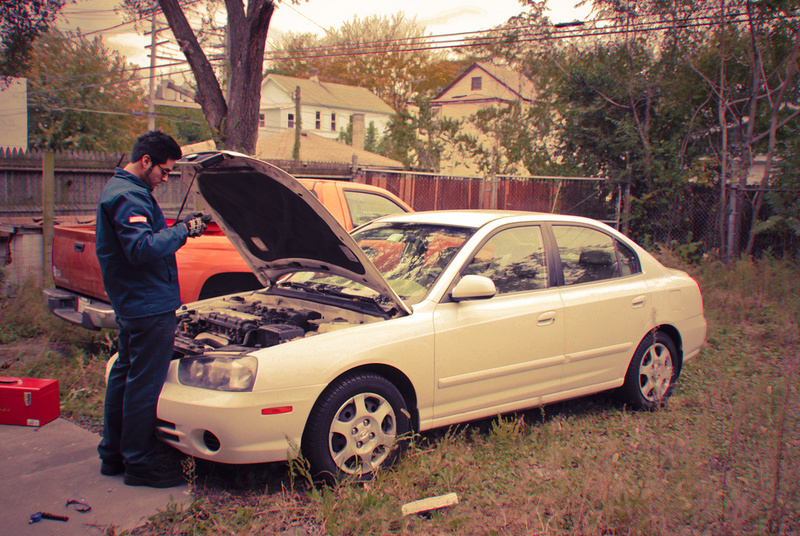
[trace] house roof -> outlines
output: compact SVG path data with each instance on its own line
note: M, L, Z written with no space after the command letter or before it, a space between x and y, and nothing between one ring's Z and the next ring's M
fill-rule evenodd
M351 146L311 133L304 132L301 137L300 160L308 162L327 162L352 164L355 153L358 165L372 166L386 168L403 168L403 163L365 150L355 149ZM264 160L293 160L293 153L295 134L294 129L286 129L280 133L265 137L259 137L257 141L255 157ZM212 140L181 146L183 154L216 150L216 143Z
M308 132L302 132L300 146L300 160L305 161L343 163L352 164L354 155L356 155L358 165L362 165L389 168L403 168L403 163L365 150L356 149L351 146ZM268 137L258 138L255 156L263 160L292 160L296 132L292 129L287 129L282 132Z
M262 87L271 82L276 84L289 94L292 95L298 85L301 90L301 99L304 105L313 105L384 114L394 114L395 110L369 90L364 88L300 78L291 77L277 74L268 74L262 83Z
M434 98L432 102L447 100L446 96L450 89L468 76L471 76L475 70L483 71L499 83L518 96L521 100L532 101L536 92L533 84L526 76L521 73L508 68L499 66L486 62L475 62L466 69L449 85ZM477 92L466 99L459 99L460 101L493 98L495 97Z

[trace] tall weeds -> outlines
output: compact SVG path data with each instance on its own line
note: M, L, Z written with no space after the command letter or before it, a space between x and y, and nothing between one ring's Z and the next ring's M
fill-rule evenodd
M668 406L656 412L631 412L605 394L416 436L400 463L365 484L346 483L332 488L310 487L302 463L271 465L271 478L241 491L205 485L198 468L193 506L183 511L172 506L136 534L221 534L356 535L368 534L575 535L774 535L800 534L800 404L798 400L798 326L800 318L800 269L794 264L774 258L758 261L739 261L729 268L711 259L687 268L701 284L709 327L706 347L698 357L686 363ZM400 509L405 502L455 492L460 504L423 516L402 517ZM75 378L91 377L93 354L67 361ZM665 251L664 263L683 266Z

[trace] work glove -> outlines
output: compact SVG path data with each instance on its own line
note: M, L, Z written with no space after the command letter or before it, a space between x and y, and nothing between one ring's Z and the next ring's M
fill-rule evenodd
M198 212L185 217L182 222L187 228L189 237L197 237L203 234L212 218L210 215L205 215Z

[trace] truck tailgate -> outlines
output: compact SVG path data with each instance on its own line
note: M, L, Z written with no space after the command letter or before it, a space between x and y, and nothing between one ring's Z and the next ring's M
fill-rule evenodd
M76 225L60 225L55 227L53 243L53 273L56 286L69 289L74 292L108 302L101 276L101 272L95 252L95 224L78 224Z

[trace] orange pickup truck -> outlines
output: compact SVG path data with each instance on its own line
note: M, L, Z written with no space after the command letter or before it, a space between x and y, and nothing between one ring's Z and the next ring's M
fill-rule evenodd
M64 224L55 226L52 253L55 288L44 289L44 293L51 312L62 319L89 329L116 328L115 316L104 289L95 250L95 224ZM242 258L213 221L201 237L190 239L176 254L182 302L186 303L216 296L258 288L260 284ZM380 216L412 211L411 207L386 190L374 186L335 180L297 179L310 190L342 225L345 229L350 230Z

